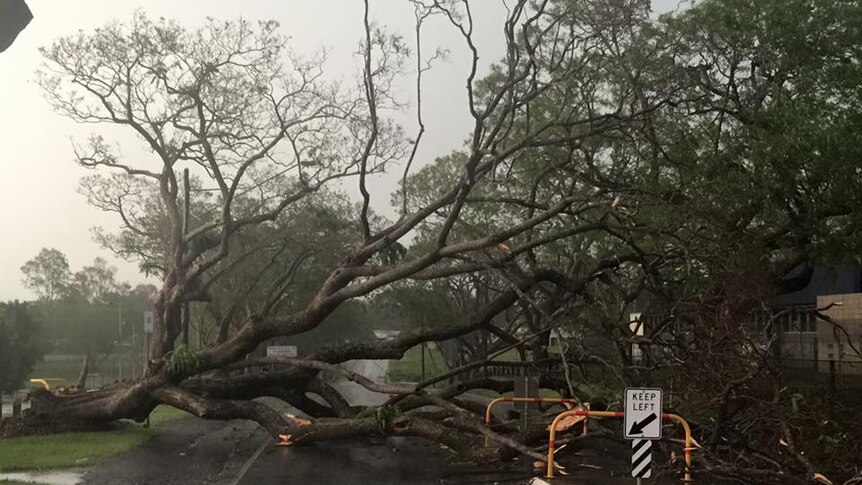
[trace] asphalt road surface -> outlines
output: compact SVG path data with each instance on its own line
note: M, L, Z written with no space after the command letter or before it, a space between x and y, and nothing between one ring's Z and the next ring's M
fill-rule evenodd
M238 485L278 484L289 485L324 484L367 485L390 485L401 484L422 485L438 485L442 474L451 466L446 463L446 452L435 444L419 440L395 438L377 440L371 443L354 441L326 443L299 447L268 447L239 480Z
M110 458L84 475L84 483L92 485L114 485L118 484L153 485L203 484L216 485L390 485L399 484L422 485L452 485L472 483L526 484L530 481L530 464L514 464L485 469L452 463L448 452L436 444L413 438L373 438L366 440L332 442L292 447L277 447L271 438L253 422L237 421L227 423L186 418L160 430L152 439L132 451ZM599 485L632 484L633 480L627 476L626 452L615 449L620 445L610 442L605 446L594 446L563 458L571 477L554 480L559 484ZM678 480L651 480L644 484L676 484ZM577 465L583 461L591 463L587 468Z
M306 446L276 447L272 439L254 423L244 421L220 422L186 418L163 428L150 440L134 450L111 458L90 470L84 477L84 483L92 485L134 484L139 485L207 484L212 485L378 485L402 484L421 485L493 484L529 484L532 472L530 463L506 464L487 469L452 463L450 454L435 443L413 438L374 438L362 440L319 443ZM628 475L629 446L627 442L600 439L581 450L559 457L572 476L555 479L556 484L602 485L629 484L635 483ZM351 382L342 381L333 383L353 405L378 405L386 396L371 392ZM388 361L355 361L350 363L351 369L378 381L386 374ZM644 480L645 484L677 484L678 480ZM269 402L279 411L297 413L292 409L282 409L283 401Z
M254 423L241 421L226 423L187 418L163 429L150 440L134 450L111 458L90 470L84 477L84 483L91 485L112 485L119 484L152 485L204 484L217 485L277 485L339 484L360 485L387 484L438 485L444 473L458 470L458 466L447 463L447 452L435 444L417 439L394 438L336 442L292 447L276 447L272 439Z
M234 485L244 466L265 443L271 444L273 440L254 423L245 421L219 422L189 417L172 423L159 429L151 439L131 451L110 458L90 470L84 477L84 484L103 485L129 484L134 485L176 485L197 484Z

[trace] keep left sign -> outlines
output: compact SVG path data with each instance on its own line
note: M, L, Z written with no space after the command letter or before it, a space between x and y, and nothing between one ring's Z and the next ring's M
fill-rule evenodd
M658 388L626 388L625 393L625 408L624 439L660 439L662 434L662 390Z

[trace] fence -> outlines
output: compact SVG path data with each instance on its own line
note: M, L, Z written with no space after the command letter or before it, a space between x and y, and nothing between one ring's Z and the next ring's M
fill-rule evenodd
M561 359L547 359L539 362L503 361L493 362L460 375L459 380L466 380L479 377L501 377L506 378L526 376L543 376L556 379L563 379L565 374ZM605 365L590 361L575 361L569 363L569 372L572 377L582 381L593 380L600 381L612 376Z
M25 392L20 391L13 394L7 395L0 395L0 421L4 418L15 417L21 416L23 410L27 409L30 403L26 401L27 397Z
M140 377L143 367L143 357L131 354L112 354L91 364L86 385L88 389L97 388L122 379L128 380ZM29 378L58 378L63 379L72 384L76 383L79 376L84 358L84 355L64 354L48 354L43 361L37 363Z
M816 387L834 391L862 389L862 360L833 360L811 359L782 358L779 363L782 369L784 376L788 383L794 386L805 388Z

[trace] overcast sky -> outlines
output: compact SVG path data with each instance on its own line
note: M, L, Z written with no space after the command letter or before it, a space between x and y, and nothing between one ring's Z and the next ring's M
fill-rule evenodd
M349 79L354 73L356 44L362 33L362 2L358 0L208 0L204 2L185 0L27 0L35 18L11 47L0 56L0 222L0 301L34 297L22 287L20 267L43 247L55 247L67 255L74 272L100 255L119 268L118 277L133 284L143 281L135 265L115 259L91 239L90 227L99 226L114 230L118 220L87 205L85 198L76 191L79 178L89 172L73 163L71 140L83 141L90 132L99 127L78 125L51 112L34 80L34 72L42 61L38 49L60 36L82 30L86 32L115 19L129 20L135 9L142 8L148 15L172 18L187 26L201 25L207 17L220 18L274 19L280 22L283 33L291 36L291 46L298 52L313 53L324 47L331 49L327 65L330 78ZM442 22L428 26L426 52L438 45L451 49L449 60L426 75L423 114L428 129L418 161L429 160L457 148L469 133L470 121L466 110L464 84L468 59L458 38ZM498 0L474 0L472 4L476 21L476 38L484 66L502 56L501 23L506 14ZM372 0L373 20L412 39L412 8L407 0ZM393 173L373 183L375 207L384 212L398 177ZM654 9L660 12L676 6L677 0L654 1ZM411 79L404 82L401 99L411 101ZM114 140L124 146L140 146L133 136ZM403 116L407 124L413 119L409 112Z

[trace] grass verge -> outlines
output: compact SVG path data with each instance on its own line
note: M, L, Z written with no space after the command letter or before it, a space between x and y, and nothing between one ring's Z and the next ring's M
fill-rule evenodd
M422 367L422 350L421 346L416 346L406 351L402 359L391 362L387 374L389 382L418 382L423 380ZM449 370L444 361L441 352L435 348L425 348L425 371L424 378L430 378L444 373Z
M131 449L145 441L158 431L158 427L168 422L188 416L185 412L166 406L159 406L150 415L151 428L145 428L141 425L130 422L119 423L116 428L109 431L65 433L50 435L0 439L0 471L42 470L92 465L108 457Z

